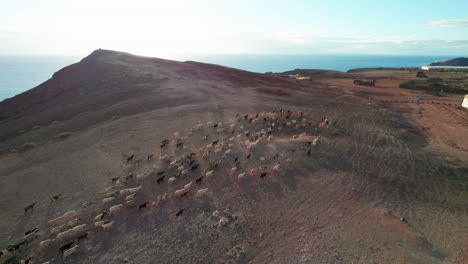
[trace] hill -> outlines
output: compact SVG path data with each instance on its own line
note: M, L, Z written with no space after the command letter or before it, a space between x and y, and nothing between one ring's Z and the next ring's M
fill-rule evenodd
M459 57L461 58L457 58L449 60L438 62L434 62L429 65L430 66L468 66L468 58L467 58Z
M38 87L0 103L0 190L2 194L0 205L0 247L6 249L0 257L6 263L32 258L36 264L54 260L66 263L382 263L464 263L465 259L467 188L467 112L455 107L462 96L452 95L442 98L398 87L415 76L412 72L359 72L359 76L375 80L375 87L355 85L349 76L321 74L304 81L250 72L205 63L172 61L98 49L79 62L64 68Z

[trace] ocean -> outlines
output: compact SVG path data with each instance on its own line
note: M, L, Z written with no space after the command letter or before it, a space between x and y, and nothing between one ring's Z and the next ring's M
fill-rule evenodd
M217 64L249 71L262 73L267 72L281 72L299 68L306 69L322 69L344 71L355 68L386 67L420 67L435 61L454 58L459 56L418 56L396 55L327 55L322 55L187 55L170 58L182 61L190 60ZM53 73L68 65L79 61L82 57L74 56L0 56L0 101L14 96L35 87L45 81L52 77Z

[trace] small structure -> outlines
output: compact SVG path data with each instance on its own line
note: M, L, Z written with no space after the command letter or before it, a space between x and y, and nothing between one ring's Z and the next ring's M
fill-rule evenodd
M416 76L418 78L426 78L429 76L425 75L427 74L421 71L419 71Z
M369 86L375 86L375 80L357 79L359 80L355 80L352 82L356 85Z
M421 69L425 71L434 72L467 72L468 70L468 66L422 66Z
M468 109L468 95L465 95L464 99L461 105L463 107L466 109Z

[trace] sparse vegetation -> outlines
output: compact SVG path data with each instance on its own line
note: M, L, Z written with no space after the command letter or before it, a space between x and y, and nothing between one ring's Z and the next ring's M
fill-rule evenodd
M61 123L58 121L54 121L50 124L55 125Z
M31 128L33 129L38 129L42 126L36 125Z
M62 132L58 134L53 138L58 139L66 138L72 135L72 133L70 132Z
M32 142L26 142L24 143L23 143L21 148L24 150L32 149L32 148L36 147L36 144Z
M114 116L113 115L112 120L115 120L120 119L120 116Z

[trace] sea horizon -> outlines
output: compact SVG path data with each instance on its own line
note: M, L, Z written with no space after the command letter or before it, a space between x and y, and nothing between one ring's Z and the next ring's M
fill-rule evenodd
M380 68L421 67L436 61L451 59L464 56L444 55L391 55L347 54L265 54L194 54L190 55L179 55L160 58L182 61L195 61L220 65L258 73L273 72L282 72L297 69L315 69L345 71L358 68ZM37 86L51 78L54 73L65 67L78 62L85 56L71 55L0 55L0 101L13 97Z

